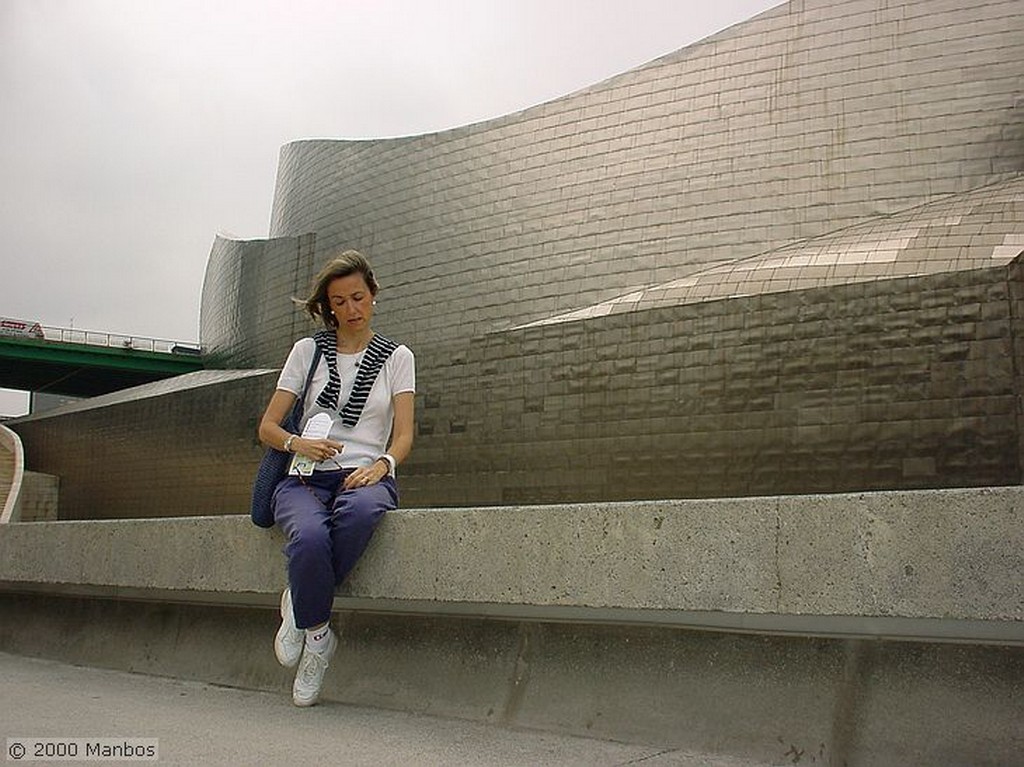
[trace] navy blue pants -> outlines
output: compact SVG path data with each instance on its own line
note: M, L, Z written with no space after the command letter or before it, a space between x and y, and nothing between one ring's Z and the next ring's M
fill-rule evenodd
M288 476L277 485L273 497L274 519L288 539L284 548L296 626L300 628L314 627L329 621L335 588L351 571L367 546L378 523L385 512L397 507L398 499L397 487L393 477L387 476L379 483L350 490L338 490L350 470L315 472L309 477Z

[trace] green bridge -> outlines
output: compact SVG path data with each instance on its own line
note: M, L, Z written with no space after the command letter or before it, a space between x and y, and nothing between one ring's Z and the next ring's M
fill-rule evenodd
M37 324L14 333L0 332L0 387L18 390L47 393L66 396L90 397L203 369L203 364L197 346L184 343L117 334L61 328L42 327Z

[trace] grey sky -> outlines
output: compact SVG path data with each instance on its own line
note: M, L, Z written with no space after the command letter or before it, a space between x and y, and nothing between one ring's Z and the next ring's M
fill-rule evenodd
M509 113L575 91L686 45L778 4L779 0L606 0L277 0L1 0L0 15L0 314L55 325L189 341L197 339L199 299L207 256L216 232L254 239L267 234L279 146L300 137L358 138L406 135L444 129ZM10 396L0 392L0 414L12 411Z

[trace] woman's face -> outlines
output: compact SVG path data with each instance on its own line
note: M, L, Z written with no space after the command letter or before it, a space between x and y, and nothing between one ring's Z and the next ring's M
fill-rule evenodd
M333 279L328 285L327 290L328 302L342 332L357 332L368 328L373 314L373 296L362 274L353 272L353 274Z

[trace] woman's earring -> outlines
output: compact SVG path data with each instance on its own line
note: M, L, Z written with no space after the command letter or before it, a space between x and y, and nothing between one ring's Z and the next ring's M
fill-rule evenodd
M372 302L372 305L375 306L377 305L377 301L375 298Z

